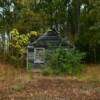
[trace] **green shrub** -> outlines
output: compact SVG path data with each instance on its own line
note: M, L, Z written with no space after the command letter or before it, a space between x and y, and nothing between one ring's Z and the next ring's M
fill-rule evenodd
M42 74L46 76L49 75L53 74L53 70L49 67L45 67L42 72Z
M79 74L83 71L84 67L82 63L81 65L82 58L83 59L85 54L84 53L80 53L79 51L71 49L67 49L67 50L63 48L59 48L57 49L52 51L52 53L48 52L47 53L47 62L44 68L43 69L44 76L46 73L46 75L49 74L58 74L56 75L60 74L64 74L63 75L67 74L72 75Z

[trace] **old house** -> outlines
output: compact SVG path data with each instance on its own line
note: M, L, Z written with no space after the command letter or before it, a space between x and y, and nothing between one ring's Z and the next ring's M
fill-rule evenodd
M63 41L63 43L61 38L56 31L52 30L50 31L49 31L45 33L41 36L35 41L29 44L27 48L27 68L31 66L32 67L37 68L41 66L39 65L44 65L42 64L46 63L46 59L45 58L46 54L45 54L47 50L50 51L51 51L59 47L60 46L61 46L65 48L73 48L73 47L70 43L69 41Z

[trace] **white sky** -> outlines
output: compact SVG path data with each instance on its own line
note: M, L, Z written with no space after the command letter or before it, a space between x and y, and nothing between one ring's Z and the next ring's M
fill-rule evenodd
M1 16L3 12L3 8L1 7L0 7L0 14Z
M15 3L14 5L13 1L9 7L10 12L14 12L15 7ZM3 13L3 9L4 10L1 6L0 9L0 15L4 14Z
M85 6L84 4L82 5L81 6L81 10L83 10Z

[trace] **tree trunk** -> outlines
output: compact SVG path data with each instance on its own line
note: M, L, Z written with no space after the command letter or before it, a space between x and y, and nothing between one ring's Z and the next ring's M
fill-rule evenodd
M96 63L96 48L93 49L94 57L94 63Z

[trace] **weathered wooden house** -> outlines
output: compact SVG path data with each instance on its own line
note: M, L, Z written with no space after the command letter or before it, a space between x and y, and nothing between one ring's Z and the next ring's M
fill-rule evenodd
M46 56L45 58L46 54L45 56L46 50L47 50L51 51L59 47L60 46L61 46L65 48L73 48L73 47L70 43L69 41L63 41L63 43L61 38L56 31L52 30L50 31L49 31L45 33L41 36L35 41L29 44L27 48L27 68L30 66L36 68L40 68L40 66L44 64L45 62L46 64L46 58L45 60Z

